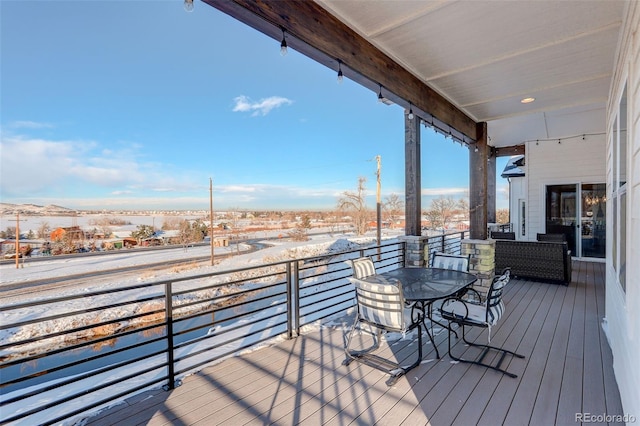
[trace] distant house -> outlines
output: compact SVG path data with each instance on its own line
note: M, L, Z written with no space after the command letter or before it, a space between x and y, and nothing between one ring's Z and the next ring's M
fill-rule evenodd
M51 232L50 237L51 241L60 241L64 238L68 238L72 240L79 240L84 239L84 233L79 226L74 226L70 227L60 227L55 229Z

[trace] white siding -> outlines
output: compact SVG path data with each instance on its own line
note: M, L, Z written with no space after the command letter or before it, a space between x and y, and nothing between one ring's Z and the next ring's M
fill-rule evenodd
M527 240L535 240L536 234L545 232L545 189L546 185L588 183L606 183L606 164L604 160L606 152L606 135L588 135L575 137L559 141L550 141L530 142L526 143L527 183L528 197Z
M522 228L520 206L520 200L526 200L525 209L528 210L528 205L526 185L526 177L513 177L511 179L509 191L510 197L510 203L509 207L510 215L510 221L513 226L513 231L515 232L517 240L526 240L527 238L526 228L529 220L528 211L526 211L525 222L525 235L522 235Z
M627 254L626 293L622 290L613 266L611 244L608 244L607 256L606 297L606 315L608 335L614 358L614 369L625 413L633 415L640 420L640 339L640 260L640 190L640 35L638 31L640 27L640 2L630 1L618 51L614 81L609 98L607 127L611 133L623 87L627 82L627 121L628 125L627 172ZM612 149L610 141L607 146L607 176L609 180L612 175ZM607 240L611 241L613 232L612 221L607 220ZM613 213L609 207L608 218ZM612 188L608 185L608 195Z

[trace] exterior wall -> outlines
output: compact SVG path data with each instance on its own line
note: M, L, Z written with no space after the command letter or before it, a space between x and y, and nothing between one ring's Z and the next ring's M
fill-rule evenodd
M613 263L613 221L608 219L612 216L613 210L608 201L607 213L606 302L606 318L604 323L614 359L614 369L621 396L624 412L635 417L640 418L640 331L640 240L640 31L640 2L630 1L626 15L617 53L614 78L607 109L608 144L607 149L607 197L612 194L611 182L613 174L612 153L613 126L625 82L627 86L627 168L626 277L626 293L621 287Z
M529 203L527 197L527 178L526 177L514 177L510 179L510 186L509 190L510 198L509 204L510 218L516 238L516 240L528 240L528 233L527 228L529 219L528 215ZM523 233L523 226L521 218L520 205L520 200L525 200L525 205L524 236Z
M587 183L606 183L606 162L604 161L606 150L606 135L589 135L584 137L580 136L568 139L564 139L559 143L555 141L526 142L526 159L527 169L525 178L527 190L527 215L526 236L519 239L532 241L536 239L536 233L545 233L545 189L547 185Z

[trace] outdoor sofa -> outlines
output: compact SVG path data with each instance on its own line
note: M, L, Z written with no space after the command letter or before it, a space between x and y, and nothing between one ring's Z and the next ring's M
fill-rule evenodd
M507 267L511 267L511 274L517 277L528 278L533 280L557 283L568 285L571 280L571 253L566 242L499 240L495 240L495 270L500 271Z

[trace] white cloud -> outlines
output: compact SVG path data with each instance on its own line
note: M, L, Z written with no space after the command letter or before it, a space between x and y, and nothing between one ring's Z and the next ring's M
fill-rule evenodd
M293 101L284 97L274 96L262 99L258 101L252 101L248 96L240 95L233 100L235 104L233 108L233 112L252 112L251 116L256 116L260 115L265 116L272 110L280 107L284 105L291 105Z
M468 188L459 188L454 187L450 188L428 188L422 190L422 196L429 196L433 197L442 196L446 197L449 196L461 196L468 197L468 192L469 192Z
M137 146L130 144L120 149L105 149L94 141L72 140L50 140L21 136L3 135L0 144L2 168L1 172L0 189L3 198L25 196L44 196L59 192L67 195L81 188L93 188L98 197L98 190L104 190L113 195L117 195L163 191L193 190L196 186L188 176L175 173L168 173L170 166L149 162L140 161L140 152Z
M41 129L39 128L51 128L55 127L52 124L48 123L39 122L24 120L21 121L16 121L9 123L9 127L16 128Z

